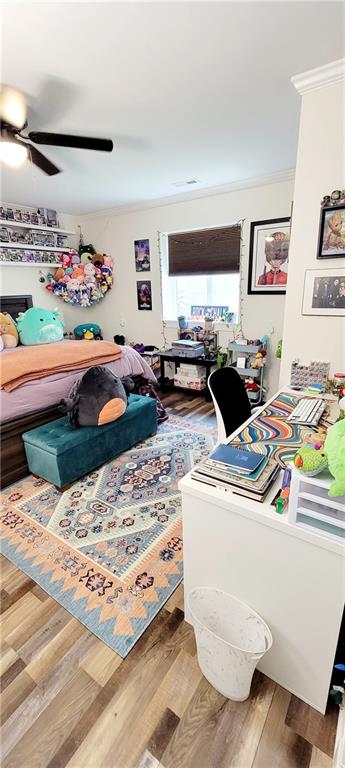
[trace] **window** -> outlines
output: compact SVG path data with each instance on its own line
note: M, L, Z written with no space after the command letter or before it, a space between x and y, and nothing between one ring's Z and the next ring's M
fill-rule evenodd
M190 318L192 305L223 306L235 314L232 322L237 322L239 308L241 227L237 226L164 235L161 236L162 264L163 320L176 320L180 314Z

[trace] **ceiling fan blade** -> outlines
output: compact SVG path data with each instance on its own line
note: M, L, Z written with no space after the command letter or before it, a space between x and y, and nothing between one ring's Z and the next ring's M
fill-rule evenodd
M43 155L36 147L26 144L28 151L28 158L31 162L42 170L46 174L50 176L55 175L61 172L59 168L53 164L50 160Z
M112 140L63 134L47 132L37 132L33 131L28 134L31 141L35 143L54 146L58 146L111 152L113 149L113 144Z

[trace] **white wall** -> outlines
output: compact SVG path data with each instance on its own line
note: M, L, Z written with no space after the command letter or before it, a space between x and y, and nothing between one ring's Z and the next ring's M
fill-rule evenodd
M280 362L274 356L277 342L282 336L284 304L284 296L247 296L247 279L250 221L289 216L293 192L292 175L289 180L244 189L240 189L225 193L131 212L110 212L86 216L81 220L85 242L92 241L100 252L110 253L114 259L114 286L112 291L95 310L95 319L101 324L105 337L110 338L116 333L124 333L128 340L163 346L158 241L157 233L221 225L234 222L244 217L243 292L243 330L246 337L253 338L272 333L270 347L270 356L267 377L270 391L274 391L278 385ZM137 310L136 281L143 276L135 272L134 249L134 239L149 238L151 251L151 273L145 277L152 280L153 311L147 312ZM177 336L172 328L167 331L168 342ZM226 334L222 334L222 342L226 341Z
M281 377L282 384L289 380L292 359L296 357L307 363L312 359L331 361L331 372L345 371L345 317L301 316L305 269L341 268L344 275L345 259L316 260L321 199L335 189L345 189L345 143L344 126L345 80L308 91L302 97L300 128L295 182L292 231L290 247L288 287L286 296Z

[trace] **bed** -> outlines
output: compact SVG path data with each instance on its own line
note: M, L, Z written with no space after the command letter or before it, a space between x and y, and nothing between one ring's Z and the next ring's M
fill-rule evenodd
M67 396L75 380L83 375L88 369L84 368L43 377L38 380L28 382L19 386L11 392L0 390L1 434L1 488L7 486L28 474L28 470L22 436L24 432L61 417L58 407L59 400ZM124 346L122 357L105 365L117 376L140 375L147 379L155 382L156 378L145 360L131 347ZM32 298L29 294L20 296L8 296L0 298L1 311L10 313L12 317L16 318L18 314L33 306ZM12 350L5 350L3 355L11 354ZM74 342L66 340L66 345Z

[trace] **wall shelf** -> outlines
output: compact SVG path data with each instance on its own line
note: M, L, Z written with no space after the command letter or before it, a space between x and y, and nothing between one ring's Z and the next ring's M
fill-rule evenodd
M58 228L52 227L45 225L36 225L28 223L15 221L15 220L0 219L0 225L12 227L22 229L26 229L36 231L49 232L56 233L64 235L75 235L75 232Z
M4 242L0 242L0 247L8 248L10 249L23 251L24 250L30 251L31 250L46 251L62 253L71 252L75 252L75 249L70 247L59 247L53 246L35 245L27 243L25 244L12 243Z
M0 266L17 267L38 267L53 268L57 268L61 266L61 262L25 262L19 261L15 262L7 261L0 261Z

